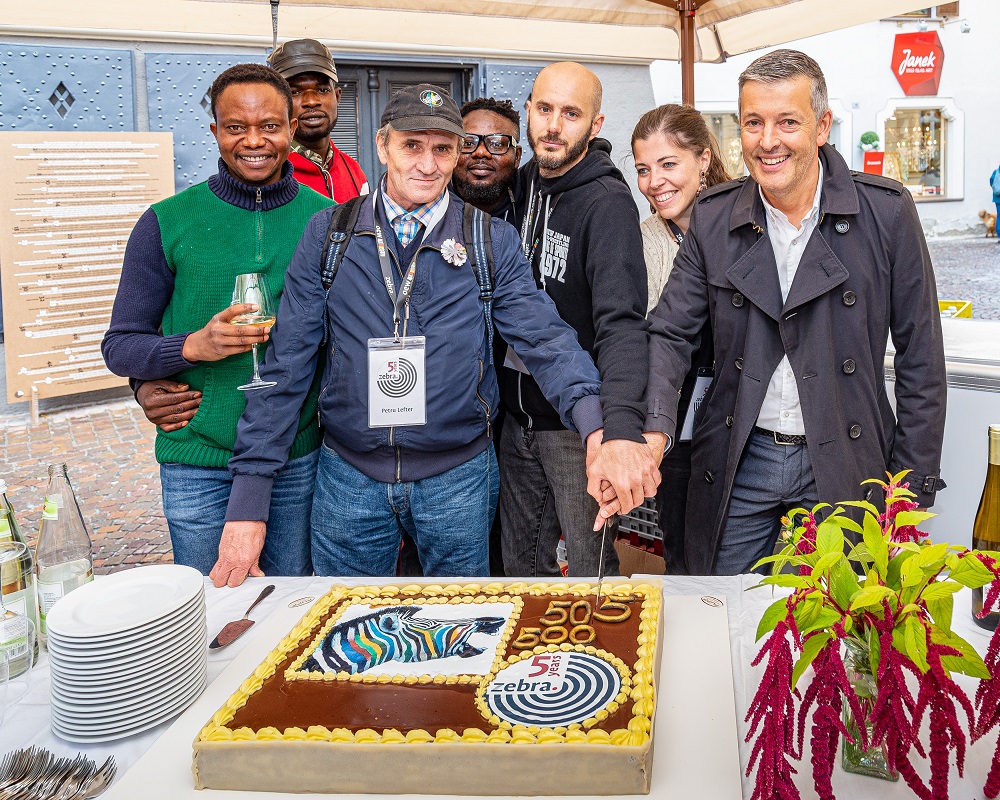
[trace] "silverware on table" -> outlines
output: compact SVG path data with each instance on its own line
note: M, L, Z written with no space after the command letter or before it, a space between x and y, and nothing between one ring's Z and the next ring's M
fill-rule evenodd
M208 647L213 650L221 648L233 642L254 625L254 621L248 618L251 611L264 599L274 591L275 585L267 585L254 602L247 610L242 619L230 622L225 625Z
M43 747L34 746L8 753L0 764L0 800L88 800L101 794L112 782L116 772L116 767L113 757L109 757L100 767L82 754L74 758L58 758Z

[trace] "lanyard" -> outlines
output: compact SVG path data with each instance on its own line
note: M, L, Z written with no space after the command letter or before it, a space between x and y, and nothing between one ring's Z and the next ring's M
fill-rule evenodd
M415 254L402 282L399 293L396 293L392 267L387 252L384 234L381 227L376 218L374 225L379 262L385 284L390 300L393 304L393 317L394 339L398 342L399 336L400 310L406 305L406 317L408 320L409 312L408 300L413 288L417 263L417 254ZM375 202L379 199L376 195Z
M679 245L683 242L684 235L680 228L671 220L665 220L666 226L675 239L677 244Z

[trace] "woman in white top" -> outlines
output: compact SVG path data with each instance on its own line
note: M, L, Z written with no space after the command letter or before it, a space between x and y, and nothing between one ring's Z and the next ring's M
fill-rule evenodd
M631 142L640 191L648 200L653 214L641 223L645 261L648 275L648 314L655 307L666 284L676 255L687 232L693 207L698 194L707 187L728 180L729 176L721 158L717 141L700 113L691 106L669 104L655 108L642 116L634 129ZM667 574L688 574L684 554L685 509L690 470L690 432L685 432L683 423L697 385L700 400L711 381L713 361L711 334L706 325L701 334L702 343L693 356L691 370L682 389L678 415L677 440L661 464L662 480L656 498L660 527L664 534L664 560Z

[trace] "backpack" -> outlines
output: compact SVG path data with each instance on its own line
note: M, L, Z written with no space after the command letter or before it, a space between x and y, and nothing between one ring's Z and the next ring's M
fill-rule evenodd
M991 181L992 190L995 196L1000 196L1000 168L994 171Z
M494 259L490 228L491 216L466 202L463 211L462 229L469 259L475 273L480 290L479 298L483 304L489 362L493 365L493 338L492 309L494 278ZM328 294L338 271L350 238L354 230L364 196L358 196L334 208L327 231L321 267L321 277L324 291ZM325 323L323 343L325 344L328 328ZM325 314L328 307L324 304Z

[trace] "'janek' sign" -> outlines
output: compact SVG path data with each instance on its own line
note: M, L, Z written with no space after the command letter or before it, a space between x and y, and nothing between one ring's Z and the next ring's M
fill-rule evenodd
M939 89L944 53L937 31L896 34L892 58L892 69L906 96L917 96L936 95Z

